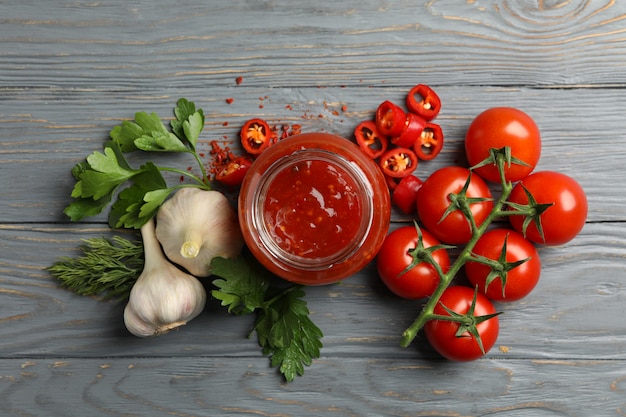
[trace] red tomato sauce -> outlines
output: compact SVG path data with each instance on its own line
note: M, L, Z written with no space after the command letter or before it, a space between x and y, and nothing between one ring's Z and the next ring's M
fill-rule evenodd
M277 174L268 187L263 208L266 227L278 246L296 256L312 259L324 258L335 255L352 244L357 237L361 223L362 211L359 189L352 176L338 166L323 160L300 161Z

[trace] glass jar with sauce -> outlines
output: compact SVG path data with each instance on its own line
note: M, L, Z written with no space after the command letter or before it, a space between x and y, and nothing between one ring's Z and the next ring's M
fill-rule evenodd
M319 285L337 282L360 270L375 257L388 231L390 218L390 198L385 179L376 164L349 140L327 133L304 133L283 140L265 150L254 162L243 182L239 197L239 219L246 243L252 254L271 272L291 282L307 285Z

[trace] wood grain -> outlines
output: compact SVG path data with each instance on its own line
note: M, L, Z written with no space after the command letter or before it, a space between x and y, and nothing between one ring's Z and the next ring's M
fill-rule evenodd
M626 416L626 211L623 199L626 140L624 89L626 82L626 4L613 0L357 1L298 3L283 1L113 1L26 0L15 4L0 3L0 375L0 415L15 416L214 416ZM543 266L540 284L527 300L502 306L501 333L495 348L484 359L464 364L443 362L420 336L409 348L399 348L399 335L417 314L420 304L396 299L377 278L374 264L340 284L306 289L313 320L325 331L323 355L295 382L285 385L248 334L253 318L228 316L213 299L201 316L180 330L160 338L145 340L130 336L123 327L120 303L78 296L60 288L45 269L61 256L74 255L82 238L111 234L104 214L80 223L70 223L63 213L73 185L70 168L101 146L113 127L140 110L155 112L167 121L179 96L193 100L206 111L206 126L199 146L206 153L212 140L235 144L241 122L259 116L277 125L299 123L304 131L329 131L346 137L386 99L401 102L414 83L432 84L444 102L438 121L447 137L444 151L437 160L421 164L417 174L424 178L440 166L464 163L463 140L468 124L482 110L500 105L522 108L536 120L542 133L543 151L539 169L555 169L577 178L590 198L588 222L579 237L564 246L540 249ZM193 161L168 155L160 161L187 168ZM412 219L395 211L393 229Z

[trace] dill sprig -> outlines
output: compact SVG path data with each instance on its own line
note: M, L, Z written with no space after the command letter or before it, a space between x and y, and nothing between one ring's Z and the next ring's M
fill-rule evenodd
M134 283L143 270L144 260L143 244L139 241L135 242L119 236L115 236L110 239L103 237L99 237L83 239L79 249L83 255L75 257L63 257L46 269L60 282L60 285L80 295L93 296L100 296L111 299L126 300Z

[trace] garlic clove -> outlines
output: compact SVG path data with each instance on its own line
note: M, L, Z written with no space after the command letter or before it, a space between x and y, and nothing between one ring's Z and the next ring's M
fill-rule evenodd
M210 275L210 263L214 257L234 258L240 254L244 243L236 213L225 196L221 193L213 190L208 191L193 187L181 188L160 207L157 216L156 235L163 248L163 251L169 260L179 265L195 276L200 277L206 277Z
M183 325L197 316L203 311L206 303L206 292L203 286L197 278L182 271L166 259L163 254L155 235L154 218L140 229L144 244L145 258L144 269L131 290L129 300L124 312L124 321L127 328L132 334L141 337L157 336Z

